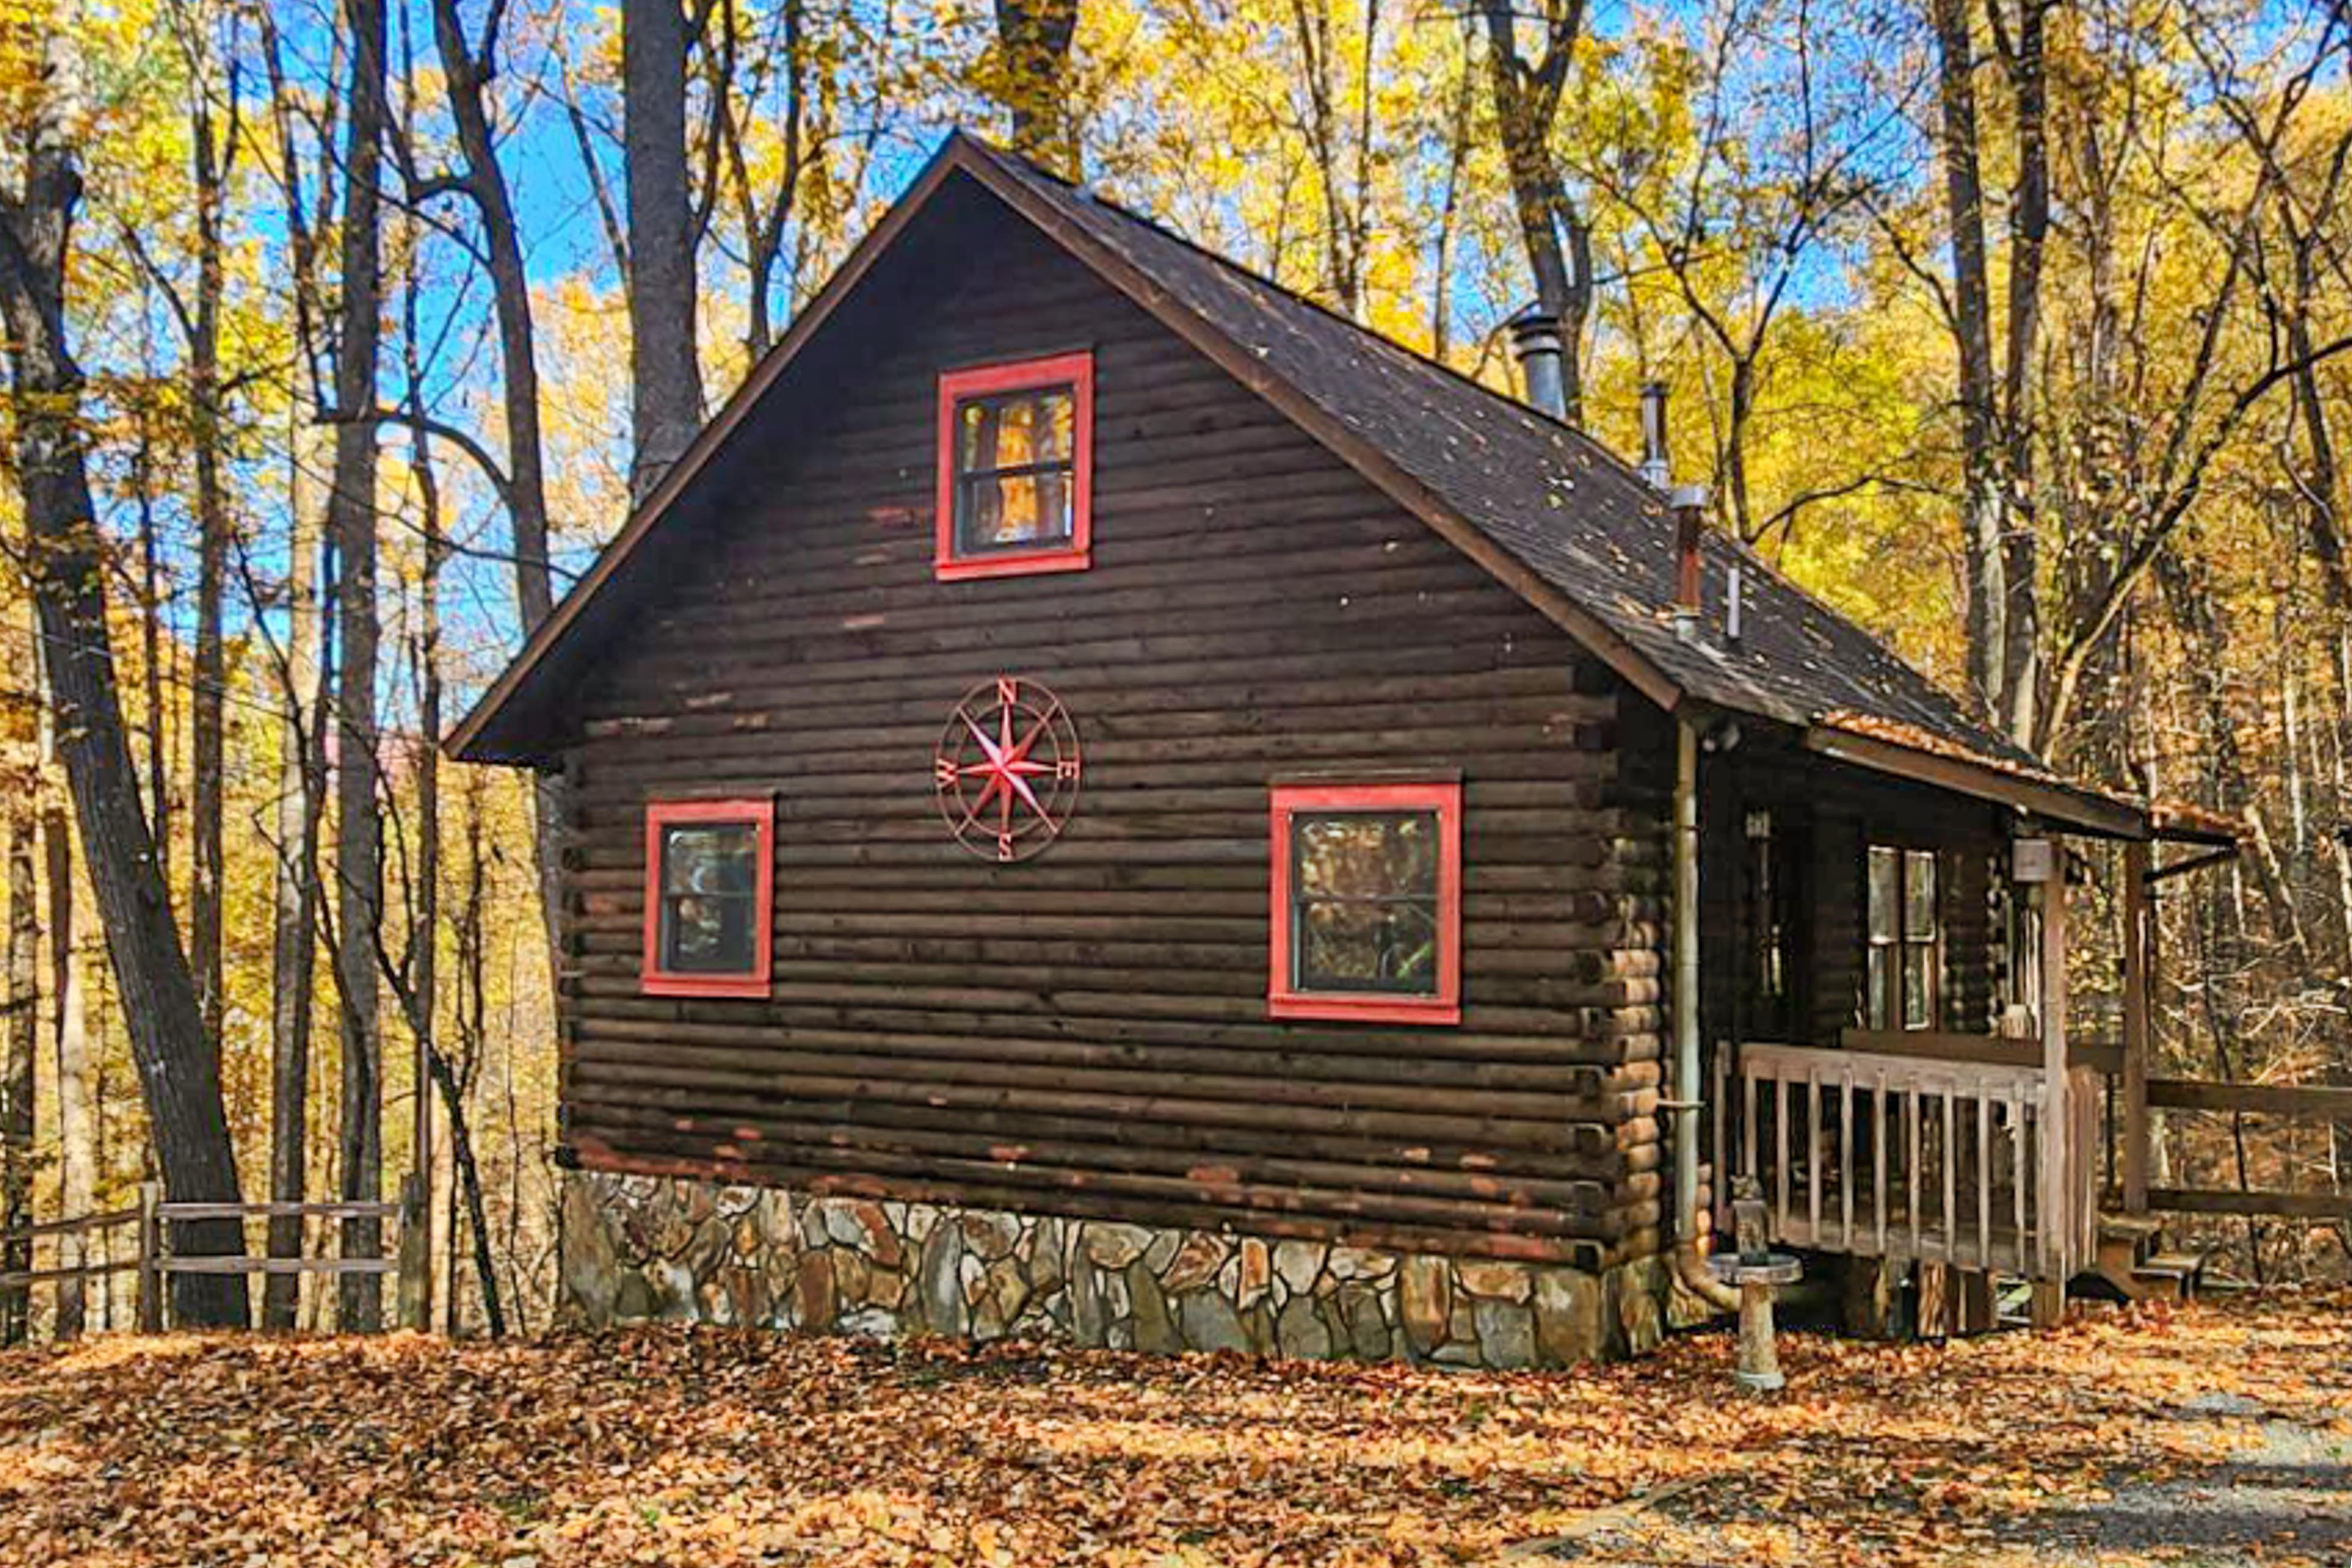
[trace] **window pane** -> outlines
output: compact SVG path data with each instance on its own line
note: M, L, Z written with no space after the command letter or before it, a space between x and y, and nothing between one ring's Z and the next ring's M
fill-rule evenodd
M958 554L980 554L994 549L1067 540L1073 530L1070 477L1066 471L966 479L959 486Z
M956 462L960 475L1003 466L999 456L1002 423L1000 405L996 400L976 399L961 402L957 408L958 437Z
M1889 848L1872 846L1868 852L1868 934L1874 940L1891 940L1895 937L1900 881L1898 852Z
M1937 856L1931 852L1909 852L1906 857L1905 894L1905 935L1911 939L1931 938L1937 931Z
M1929 946L1913 945L1904 946L1903 1026L1906 1030L1926 1030L1932 1027L1934 990L1933 975L1934 949Z
M1750 880L1747 915L1753 941L1755 994L1758 1000L1769 1003L1781 996L1781 951L1782 929L1780 921L1780 898L1774 877L1777 851L1769 836L1750 837Z
M1068 388L969 399L959 405L959 468L966 473L1071 462L1075 444L1074 399Z
M662 838L661 899L657 951L661 967L670 973L717 975L750 973L756 968L758 830L751 823L714 823L666 827Z
M662 885L667 892L749 894L755 884L758 829L751 822L722 822L665 826L662 843Z
M672 974L747 975L756 969L754 902L747 895L673 894L665 896L662 937L662 969Z
M1887 983L1890 949L1874 945L1867 950L1864 1012L1865 1025L1870 1030L1884 1030L1890 1027L1887 1000Z
M1352 899L1410 897L1433 898L1437 891L1440 830L1436 812L1352 813L1294 817L1294 896L1300 898L1332 897Z
M1297 990L1435 995L1439 991L1439 816L1435 811L1333 812L1292 817L1293 985Z
M1299 990L1371 991L1434 995L1438 988L1438 928L1436 904L1433 901L1370 903L1314 901L1298 908L1295 984Z

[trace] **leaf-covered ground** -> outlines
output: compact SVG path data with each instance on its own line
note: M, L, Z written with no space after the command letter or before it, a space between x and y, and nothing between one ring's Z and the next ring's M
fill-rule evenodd
M2147 1562L2341 1563L2352 1558L2352 1299L2337 1294L2082 1316L2059 1332L1897 1349L1789 1335L1787 1395L1766 1403L1727 1393L1727 1339L1692 1335L1642 1364L1575 1374L1495 1375L1357 1366L918 1345L671 1329L492 1347L411 1337L290 1343L179 1335L0 1355L0 1564L446 1563L530 1568L623 1563L1795 1563Z

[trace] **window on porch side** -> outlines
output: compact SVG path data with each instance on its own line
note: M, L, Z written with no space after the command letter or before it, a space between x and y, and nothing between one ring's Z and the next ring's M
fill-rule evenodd
M1793 939L1798 921L1794 895L1801 877L1795 860L1798 842L1768 808L1745 812L1746 861L1742 891L1746 1014L1744 1028L1764 1039L1787 1039L1796 1025L1793 1004Z
M1867 953L1865 973L1864 1021L1869 1030L1921 1031L1935 1029L1940 1012L1941 952L1938 861L1935 852L1874 844L1867 849Z

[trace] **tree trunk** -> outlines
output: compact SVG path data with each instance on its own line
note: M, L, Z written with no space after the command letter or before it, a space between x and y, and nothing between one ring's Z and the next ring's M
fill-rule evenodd
M632 503L641 506L684 452L703 423L696 326L697 279L686 152L686 71L688 28L680 0L623 0L624 131L630 264L627 279L632 345Z
M71 4L52 11L44 41L47 93L37 102L23 186L0 212L7 243L0 247L0 304L7 321L17 481L28 533L28 567L45 647L57 731L146 1104L156 1158L173 1200L234 1201L240 1196L221 1091L216 1040L207 1038L142 810L122 716L107 616L99 528L86 469L81 373L68 347L65 295L70 223L82 186L68 136L83 113ZM243 1327L248 1297L242 1276L175 1276L174 1304L182 1322ZM241 1228L233 1219L175 1227L174 1249L194 1255L241 1252Z
M1451 345L1453 246L1461 221L1464 190L1474 135L1475 77L1466 69L1460 73L1449 121L1446 170L1431 277L1430 324L1431 357L1442 362L1448 359Z
M339 620L341 660L337 684L337 972L341 999L341 1194L346 1201L378 1202L382 1197L381 1038L376 948L382 911L382 840L375 786L378 758L375 493L378 453L374 411L382 295L378 197L385 101L385 15L382 0L344 0L352 51L341 246L341 337L334 374L338 415L328 527L340 558ZM340 1280L339 1324L347 1331L373 1332L382 1324L381 1279L354 1273ZM381 1257L381 1222L355 1218L342 1222L342 1254L350 1259Z
M95 1211L100 1153L81 956L77 948L73 848L66 810L54 803L44 813L54 1028L59 1131L60 1216L69 1217ZM58 1283L56 1301L56 1337L71 1340L82 1332L86 1320L85 1281L68 1277ZM78 1267L94 1259L86 1236L69 1234L60 1238L58 1261L61 1267Z
M2039 718L2041 618L2037 510L2034 489L2037 372L2045 242L2051 217L2044 17L2053 0L2021 0L2013 46L2007 60L2016 126L2017 162L2011 205L2006 349L2000 413L2004 439L2002 569L2006 596L2000 648L2002 704L1998 716L2008 733L2022 744L2032 744Z
M437 949L440 911L439 888L442 853L439 751L443 694L440 663L441 577L448 552L443 531L440 493L430 443L420 428L415 432L412 465L424 537L419 584L418 629L412 657L420 681L419 722L424 738L415 763L416 838L414 886L408 889L410 985L426 1030L418 1036L418 1061L414 1084L412 1162L424 1186L417 1217L427 1228L418 1254L425 1268L418 1327L430 1328L432 1314L430 1224L434 1162L432 1113L425 1062L439 1014ZM413 414L423 414L423 376L417 356L416 280L412 267L404 283L404 345Z
M416 1084L416 1160L429 1186L431 1171L430 1103L425 1078L436 1082L447 1112L453 1167L467 1201L486 1319L491 1337L504 1337L505 1326L478 1171L466 1113L464 1085L437 1047L437 946L441 843L437 746L423 747L417 770L418 811L416 883L409 900L412 912L409 975L396 987L417 1045L422 1068ZM443 695L439 666L440 579L447 552L441 528L439 495L428 444L420 434L414 459L425 538L419 610L420 633L415 659L421 676L420 718L426 736L438 732ZM409 366L412 389L421 387L421 378L414 362ZM415 344L413 316L408 344ZM425 1318L431 1319L428 1291Z
M289 432L288 633L280 700L280 754L276 829L278 862L273 888L270 1198L280 1203L303 1202L307 1189L308 1105L314 1008L315 924L319 916L319 856L325 784L326 683L322 680L321 630L331 612L318 567L320 542L312 517L306 449L316 444L304 430ZM264 1286L263 1325L278 1333L298 1327L299 1277L270 1275ZM284 1215L268 1221L268 1251L273 1258L298 1259L303 1252L304 1227L299 1215Z
M771 297L787 224L795 209L809 139L807 125L807 52L802 45L806 0L782 0L780 23L784 63L784 104L777 133L782 138L781 166L772 195L764 201L754 192L752 172L744 154L740 119L729 105L721 120L748 253L747 318L745 341L747 362L755 364L771 348L774 334ZM726 26L735 26L734 5L722 4L719 14Z
M1581 424L1581 351L1592 304L1590 228L1568 193L1549 143L1561 93L1583 17L1582 0L1545 0L1546 42L1543 56L1531 65L1521 56L1517 40L1518 13L1509 0L1478 0L1487 38L1487 65L1498 133L1518 228L1535 283L1537 309L1558 321L1560 329L1563 417L1570 425Z
M457 0L434 0L434 30L465 168L465 185L480 218L501 355L502 402L508 454L505 498L512 529L515 597L522 631L527 637L550 613L553 603L538 371L530 282L503 170L499 163L485 88L497 71L498 34L487 33L477 53L468 48ZM534 782L534 844L551 987L561 967L562 852L566 808L561 774L542 773ZM786 21L788 47L796 37L798 0L791 0ZM797 136L787 141L788 168L797 157ZM766 282L755 265L754 296L760 298ZM437 741L437 724L425 732Z
M138 444L130 467L137 508L138 544L142 566L141 584L143 726L147 754L147 799L152 816L158 878L168 893L171 886L171 839L170 748L166 728L168 710L163 690L165 663L169 655L164 632L166 624L158 528L154 511L152 433L146 410L138 414Z
M336 601L331 533L324 529L313 480L326 443L312 398L294 402L288 439L288 631L278 667L280 755L276 830L278 864L273 888L270 1196L275 1202L299 1203L307 1197L311 1064L316 996L317 928L322 907L320 852L326 803ZM283 223L289 238L295 336L306 363L314 367L324 313L319 283L318 221L305 205L295 127L299 113L282 65L278 36L267 7L260 14L260 38L284 192ZM299 1327L301 1288L299 1275L269 1276L264 1287L264 1326L282 1333ZM304 1252L304 1222L298 1214L270 1219L268 1246L273 1258L298 1258ZM327 211L331 186L331 119L321 128L317 212ZM321 393L314 371L308 385L314 398Z
M1291 0L1291 17L1300 47L1306 105L1301 129L1316 167L1322 217L1323 286L1333 308L1351 319L1361 319L1365 237L1362 209L1354 200L1343 166L1337 62L1329 0ZM1368 68L1378 21L1378 0L1368 5L1364 59ZM1369 166L1369 124L1363 124L1353 163L1360 175ZM1366 114L1374 89L1369 78L1363 84Z
M1079 13L1079 0L994 0L1001 90L1008 112L1013 150L1066 175L1076 174L1076 161L1068 120L1068 66Z
M6 1004L4 1065L0 1065L0 1230L14 1232L32 1224L32 1189L39 1008L38 959L39 921L36 871L36 792L31 776L30 747L25 747L26 777L10 781L5 826L5 854L8 888L5 941ZM21 1285L0 1293L0 1345L25 1343L30 1330L30 1287ZM12 1271L30 1270L34 1249L29 1235L9 1240L0 1250L0 1267Z
M469 1071L481 1062L487 1033L486 952L485 931L486 879L483 851L482 782L478 769L466 780L463 791L466 863L464 888L454 924L453 943L457 971L450 1017L460 1059ZM452 1182L450 1197L449 1267L449 1333L456 1333L460 1322L457 1259L461 1177ZM519 1164L520 1144L509 1140Z
M473 1251L487 1329L491 1338L504 1338L507 1329L501 1292L490 1245L488 1218L477 1155L473 1147L462 1087L448 1060L436 1050L429 1051L430 1071L440 1088L448 1118L452 1163L466 1202Z
M2004 453L1998 418L1975 73L1977 59L1966 0L1933 0L1941 106L1940 142L1953 267L1952 300L1964 473L1963 539L1969 586L1966 629L1970 682L1988 714L2005 714L2011 698L2006 685L2011 595L2007 577Z
M204 1027L217 1047L224 1018L223 978L225 663L223 610L232 526L221 467L223 423L218 319L226 283L222 221L224 172L207 96L213 86L200 75L193 86L191 116L197 277L194 308L187 323L196 513L199 532L196 620L191 715L190 935L191 961Z
M2263 817L2228 698L2230 634L2209 590L2177 556L2168 551L2156 561L2155 574L2179 632L2190 650L2190 685L2199 702L2205 733L2202 753L2215 780L2220 809L2248 821L2252 830L2243 863L2251 864L2271 920L2273 936L2289 950L2300 985L2317 989L2324 982L2312 961L2311 949Z

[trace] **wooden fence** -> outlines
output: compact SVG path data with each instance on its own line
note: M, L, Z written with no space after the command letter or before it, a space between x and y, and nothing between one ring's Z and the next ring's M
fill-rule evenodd
M39 1238L91 1237L121 1228L135 1228L136 1248L133 1257L89 1261L74 1264L0 1272L0 1296L69 1281L92 1281L135 1270L138 1280L136 1323L142 1332L160 1332L168 1322L168 1281L175 1275L397 1275L396 1321L404 1326L424 1327L429 1253L422 1185L413 1174L404 1181L400 1202L169 1202L163 1199L160 1183L142 1183L138 1207L30 1224L0 1234L0 1245L13 1245ZM187 1222L230 1219L242 1222L288 1218L329 1220L376 1219L397 1227L397 1246L393 1256L347 1258L310 1254L278 1258L252 1250L233 1254L179 1254L171 1246L172 1226Z
M2147 1104L2153 1109L2270 1116L2352 1127L2352 1088L2248 1083L2153 1078L2147 1081ZM2331 1191L2149 1186L2146 1207L2161 1212L2352 1223L2352 1190Z

